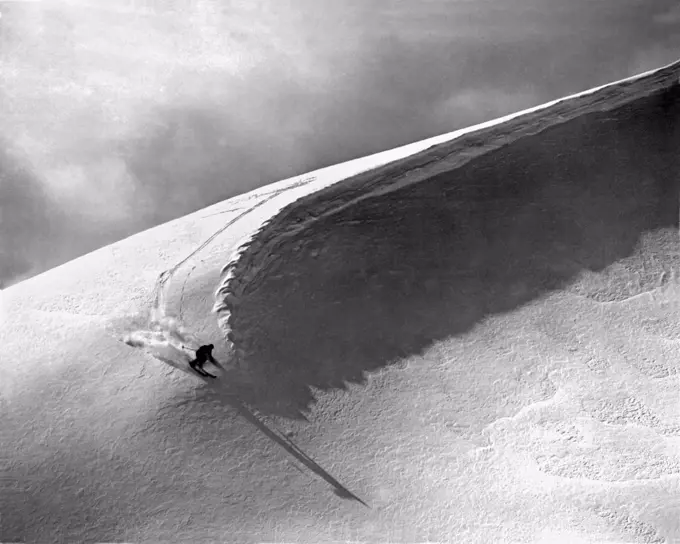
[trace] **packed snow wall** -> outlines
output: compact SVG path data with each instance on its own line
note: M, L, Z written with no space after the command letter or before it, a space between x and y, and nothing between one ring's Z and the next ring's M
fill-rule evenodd
M569 289L604 301L615 292L610 282L629 281L631 296L654 280L637 271L637 279L621 270L612 274L612 267L630 257L647 232L664 230L677 236L680 132L680 65L680 61L659 70L589 91L497 123L482 125L452 140L331 185L296 200L274 215L237 251L224 268L214 307L221 327L242 362L280 379L293 378L298 367L318 366L318 387L360 379L363 372L415 354L440 339L469 330L486 315L509 311L553 289ZM671 273L677 255L669 250L667 267ZM600 274L597 280L582 281L587 274Z

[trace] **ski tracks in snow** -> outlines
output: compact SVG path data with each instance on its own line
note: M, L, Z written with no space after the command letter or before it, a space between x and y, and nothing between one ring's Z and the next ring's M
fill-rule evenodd
M182 320L183 312L184 295L189 278L198 264L193 265L184 280L180 294L177 318L167 314L169 284L179 269L192 258L203 250L219 236L236 223L254 211L282 194L306 185L316 180L316 176L308 176L283 188L259 195L262 199L246 208L241 207L231 208L203 217L205 218L220 214L240 210L244 210L217 230L196 248L172 267L162 272L159 276L154 287L152 294L151 308L147 322L147 328L130 332L124 336L123 341L129 346L149 349L153 352L175 350L185 353L187 348L196 350L201 344L200 340L185 327Z

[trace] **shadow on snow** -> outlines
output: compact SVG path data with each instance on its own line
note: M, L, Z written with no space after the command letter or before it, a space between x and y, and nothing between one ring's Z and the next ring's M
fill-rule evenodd
M517 141L454 170L379 198L369 199L315 223L286 245L278 269L269 270L263 282L245 295L231 321L239 337L246 337L244 364L258 386L249 399L260 411L291 417L310 408L314 399L312 390L344 387L346 382L362 383L365 373L421 352L433 343L466 332L487 316L507 312L557 289L574 289L581 295L603 298L578 279L583 271L601 272L614 263L633 255L644 233L678 227L678 199L680 131L678 86L610 112L593 113ZM664 267L675 257L661 252L653 257ZM650 290L651 278L642 278Z

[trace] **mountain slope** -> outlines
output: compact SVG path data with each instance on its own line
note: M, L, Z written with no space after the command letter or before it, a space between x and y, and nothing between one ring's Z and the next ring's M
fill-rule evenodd
M0 515L0 541L389 542L672 542L680 536L677 496L680 468L677 366L678 148L678 63L664 68L507 118L274 184L141 233L1 291L0 366L4 479ZM180 344L215 343L220 379L208 382L190 373Z

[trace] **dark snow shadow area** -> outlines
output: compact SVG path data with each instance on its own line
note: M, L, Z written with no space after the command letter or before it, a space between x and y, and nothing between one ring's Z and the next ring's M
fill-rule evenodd
M284 247L283 266L269 275L240 304L238 315L233 317L233 329L248 339L244 362L259 384L258 409L283 414L308 407L313 400L311 387L323 389L343 387L345 382L362 382L365 373L423 351L434 342L466 332L486 316L508 312L551 291L573 287L582 271L601 271L634 253L643 234L677 228L680 136L678 85L671 89L610 112L590 114L517 141L454 170L380 198L369 199L314 224Z

